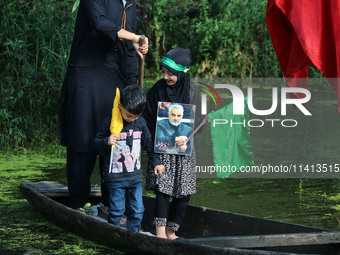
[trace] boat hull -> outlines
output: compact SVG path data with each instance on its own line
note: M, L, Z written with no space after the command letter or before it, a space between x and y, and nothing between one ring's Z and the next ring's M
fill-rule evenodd
M187 238L180 240L168 240L142 233L135 233L108 223L93 216L83 214L66 206L68 195L67 188L56 182L25 182L20 185L21 192L26 198L38 211L47 216L59 225L79 234L88 239L115 249L127 252L151 254L283 254L287 253L320 254L339 254L340 233L317 228L270 220L194 206L188 206L184 222L179 233ZM144 230L152 232L154 228L152 224L154 208L154 198L144 197L145 212L142 225ZM99 202L101 197L100 190L91 190L90 202L94 203Z

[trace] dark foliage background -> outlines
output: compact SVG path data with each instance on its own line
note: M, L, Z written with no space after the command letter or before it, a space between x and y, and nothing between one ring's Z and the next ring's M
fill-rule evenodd
M32 0L0 1L1 20L0 29L0 68L1 72L0 103L0 134L1 150L19 150L25 148L44 146L49 143L57 145L56 132L57 114L59 97L73 35L76 12L72 12L75 1L66 0L62 1L44 1ZM281 77L282 73L272 46L270 36L265 23L265 15L267 0L222 0L141 0L137 0L139 21L138 33L148 35L150 42L150 51L146 58L145 75L145 89L149 89L160 76L159 63L163 54L174 47L189 47L193 53L192 77L241 77Z

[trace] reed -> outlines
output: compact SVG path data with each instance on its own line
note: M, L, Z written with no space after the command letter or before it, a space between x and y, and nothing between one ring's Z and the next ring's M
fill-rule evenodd
M0 25L0 45L1 49L0 64L2 72L0 89L1 99L0 122L0 136L1 148L5 150L19 149L29 146L38 146L45 143L55 142L56 118L59 96L63 77L65 72L73 31L74 15L68 10L72 7L69 1L2 1L0 5L2 18Z

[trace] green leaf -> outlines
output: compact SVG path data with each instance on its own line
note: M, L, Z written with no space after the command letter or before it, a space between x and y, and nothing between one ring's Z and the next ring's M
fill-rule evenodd
M80 0L76 0L74 4L72 9L72 13L73 13L77 10L79 6Z

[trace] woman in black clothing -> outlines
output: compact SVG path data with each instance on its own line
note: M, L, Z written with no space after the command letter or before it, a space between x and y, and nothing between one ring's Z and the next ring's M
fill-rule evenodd
M136 51L141 57L148 52L148 42L147 37L144 45L139 46L140 36L135 34L137 20L136 11L136 4L134 0L81 0L79 6L67 72L62 88L58 122L58 137L62 145L67 146L67 174L70 197L70 207L75 208L83 207L90 191L90 179L97 156L92 150L90 144L91 140L99 130L105 117L110 114L115 96L116 87L122 88L125 84L137 84ZM103 204L107 204L107 193L102 182ZM100 159L100 169L102 170L102 159Z

